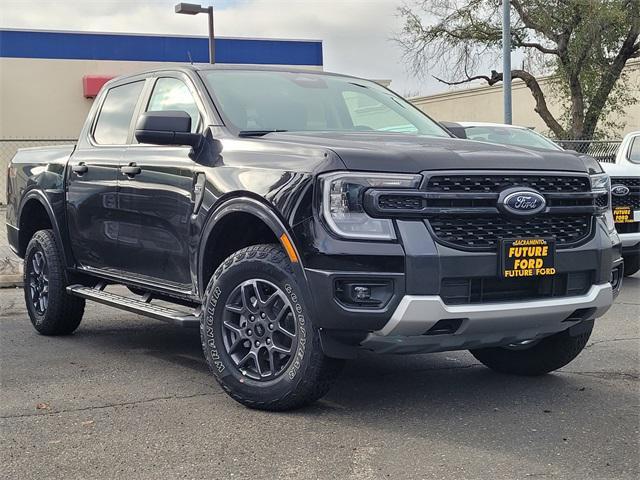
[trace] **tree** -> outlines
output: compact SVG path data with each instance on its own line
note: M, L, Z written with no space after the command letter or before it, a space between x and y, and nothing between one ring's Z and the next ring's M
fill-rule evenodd
M609 111L635 102L623 70L629 60L640 57L640 0L510 0L512 14L511 39L513 48L525 52L522 68L512 70L512 77L523 81L535 99L535 111L558 139L592 139ZM502 0L422 0L398 9L405 23L397 39L416 74L432 68L444 72L453 80L437 79L451 85L481 80L492 86L502 80L503 74L494 70L488 76L478 71L490 62L499 63L502 44ZM552 75L554 91L545 93L540 84L540 75ZM562 115L557 119L548 108L548 101L554 101L559 97Z

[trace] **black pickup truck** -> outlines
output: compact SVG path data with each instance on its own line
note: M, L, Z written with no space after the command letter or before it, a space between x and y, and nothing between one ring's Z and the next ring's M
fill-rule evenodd
M180 325L199 327L204 355L216 379L233 398L254 409L285 410L308 404L325 394L344 361L363 351L382 353L419 353L468 349L480 362L497 371L523 375L541 375L566 365L584 348L596 319L609 308L621 284L622 258L611 215L609 180L595 160L574 153L534 151L457 139L402 98L373 82L341 75L276 69L189 66L157 70L113 80L102 88L75 146L19 150L9 165L7 226L10 245L23 260L26 308L34 328L43 335L69 335L79 326L87 299Z

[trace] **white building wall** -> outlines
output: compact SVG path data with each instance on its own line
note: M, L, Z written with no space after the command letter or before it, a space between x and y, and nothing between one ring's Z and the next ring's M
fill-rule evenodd
M492 86L484 86L461 89L435 95L418 97L410 99L416 106L437 120L446 121L478 121L503 123L503 108L502 83ZM534 128L541 133L548 133L548 128L543 121L535 111L535 102L529 90L521 80L514 80L512 88L513 124ZM625 123L623 134L636 130L640 130L640 102L628 108L625 112L616 112L617 119L622 119ZM627 71L630 76L629 81L633 94L640 100L640 61L635 61L627 65ZM550 111L557 117L561 111L552 97L547 96L547 103ZM542 79L540 83L543 90L548 94L549 86L548 80Z

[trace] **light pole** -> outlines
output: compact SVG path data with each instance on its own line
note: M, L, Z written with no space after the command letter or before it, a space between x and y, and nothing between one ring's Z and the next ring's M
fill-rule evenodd
M197 4L184 3L175 4L175 12L180 14L195 15L201 13L208 13L209 46L209 63L214 65L215 61L214 27L213 12L213 6L203 7Z
M503 92L504 114L504 124L512 124L512 91L511 86L512 82L511 75L511 40L510 17L510 0L503 0L503 21L502 30L503 52Z

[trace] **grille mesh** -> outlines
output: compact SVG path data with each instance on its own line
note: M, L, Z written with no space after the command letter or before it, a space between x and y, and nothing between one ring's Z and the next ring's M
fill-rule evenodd
M622 197L612 196L612 207L629 207L633 210L637 210L640 209L640 195L633 196L629 195Z
M443 242L454 246L472 249L496 249L500 238L541 237L556 238L556 244L558 248L568 247L578 243L590 234L592 221L591 216L585 215L570 216L548 215L523 220L512 218L506 218L502 216L478 217L435 218L428 221L436 237Z
M621 184L625 185L628 187L640 187L640 178L628 177L612 177L611 179L612 185Z
M582 213L544 213L526 218L517 218L500 213L492 214L484 212L477 215L448 214L432 216L426 220L438 241L454 248L495 251L501 238L543 237L555 238L557 248L568 248L576 245L588 238L592 230L592 215ZM546 196L547 204L552 207L566 207L592 205L593 199L579 199L569 196L565 198L551 198L551 193L568 193L591 192L590 180L586 175L534 174L502 175L491 172L486 174L476 173L464 175L441 174L429 177L423 187L428 192L479 194L485 193L499 193L507 188L524 187L532 188ZM465 201L470 208L484 206L487 201L482 199L479 195L477 199L470 195ZM607 198L596 198L596 205L606 206ZM460 200L452 200L450 206L458 206ZM491 205L495 205L494 201L490 201Z
M458 304L489 303L508 301L513 301L514 298L525 299L533 299L582 295L588 291L592 284L592 271L580 271L579 272L563 273L552 276L509 279L495 277L463 278L444 278L441 282L440 295L445 304L453 305Z
M419 210L423 208L425 199L414 196L400 195L382 195L378 200L378 207L387 210Z
M608 203L608 195L601 195L597 197L595 201L596 205L600 207L606 207Z
M634 222L630 223L617 223L616 225L616 229L619 234L635 233L640 232L640 222Z
M640 209L640 178L616 177L612 177L611 182L612 186L617 185L623 185L628 187L630 191L626 196L620 196L612 195L612 207L629 207L634 210Z
M506 188L517 186L532 188L542 193L561 192L585 192L590 190L589 180L585 177L563 176L547 175L543 176L521 175L510 175L506 176L496 175L477 175L455 176L445 175L447 176L433 176L428 180L426 188L430 191L453 192L498 192Z

